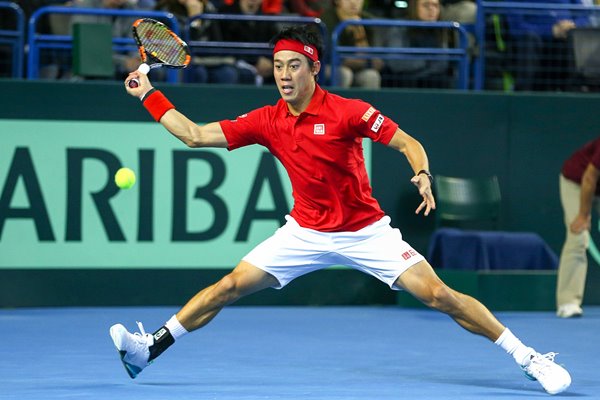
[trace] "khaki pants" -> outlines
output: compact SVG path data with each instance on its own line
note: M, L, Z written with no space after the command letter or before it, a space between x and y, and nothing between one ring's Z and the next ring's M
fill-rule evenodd
M580 234L573 234L570 230L569 226L579 212L580 198L580 185L560 175L559 182L561 203L564 213L564 221L566 228L566 239L563 246L560 257L558 273L556 298L557 306L568 304L574 304L581 307L583 298L588 265L587 256L587 249L589 245L589 231L585 231Z

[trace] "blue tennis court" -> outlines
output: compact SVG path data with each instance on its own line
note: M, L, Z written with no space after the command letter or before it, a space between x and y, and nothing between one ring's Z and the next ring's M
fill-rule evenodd
M25 400L54 399L217 399L221 400L282 399L522 399L548 396L537 382L527 381L509 355L485 339L468 334L446 316L430 310L401 308L392 306L328 307L303 307L240 306L227 308L207 327L183 338L134 380L128 378L107 331L113 323L121 322L130 330L136 329L135 320L142 320L147 331L152 331L163 324L177 309L172 307L4 309L0 311L2 334L0 362L0 398ZM600 307L586 307L584 318L567 320L556 318L552 312L500 312L495 314L527 344L544 353L551 351L560 352L557 360L568 368L573 378L572 387L558 397L600 398L600 362L597 336L600 331Z

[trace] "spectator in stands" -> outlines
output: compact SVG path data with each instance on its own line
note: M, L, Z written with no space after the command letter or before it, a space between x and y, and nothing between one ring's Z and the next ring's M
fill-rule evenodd
M595 10L589 14L590 26L595 27L599 27L600 25L600 12ZM591 7L600 6L600 0L581 0L582 4L588 7Z
M302 16L311 17L320 17L326 7L326 0L288 0L289 7L289 11L294 14Z
M441 5L441 12L440 19L444 21L454 21L463 24L474 24L476 20L477 7L474 0L442 0Z
M79 23L108 23L112 25L113 37L131 37L131 26L135 18L116 17L97 15L74 15L71 20L72 24ZM137 0L73 0L73 7L105 9L130 10L143 9L138 6ZM113 59L116 69L115 78L120 79L128 74L128 71L135 70L140 62L139 55L135 52L121 54L115 53ZM145 6L152 4L145 2Z
M251 42L268 43L273 36L278 32L278 28L277 24L270 22L248 21L220 21L221 30L224 40L230 42ZM271 58L267 55L242 55L237 57L236 64L239 76L239 83L261 85L264 83L273 83L273 63ZM219 13L223 14L264 15L262 8L262 0L235 0L233 4L223 6L219 9Z
M39 76L43 79L56 79L70 76L70 64L71 58L62 52L53 50L44 50L40 52L40 66ZM51 6L70 6L72 2L65 0L15 0L14 2L21 7L25 15L26 24L29 19L35 11L42 7ZM64 17L56 14L43 16L39 21L37 32L44 34L61 34L61 24L64 24Z
M286 12L285 7L285 0L263 0L262 2L261 9L263 14L272 15L278 15ZM224 6L232 6L237 0L215 0L215 4L219 10Z
M357 87L376 89L381 88L381 78L380 71L384 65L383 60L376 58L369 59L359 58L345 58L339 67L338 85L344 88ZM331 33L339 23L346 20L353 20L370 19L374 17L363 9L364 0L333 0L333 6L324 11L321 18ZM368 27L360 25L351 25L346 27L339 37L338 41L338 45L360 47L370 47L374 40L374 31Z
M535 13L527 12L511 11L506 16L514 60L516 77L515 90L564 90L570 73L570 60L571 56L567 39L569 31L574 28L588 25L590 19L585 15L576 15L567 10L553 9L549 8L548 10L536 10ZM564 5L581 5L581 0L517 0L522 2L547 4L551 8L551 4Z
M200 56L202 57L193 57L190 65L184 71L184 81L192 83L207 83L234 84L238 82L238 72L234 65L235 61L234 57ZM177 16L182 30L189 18L197 16L203 13L217 13L217 9L210 0L158 0L155 9L157 10L170 12ZM219 24L209 20L196 19L191 22L189 38L193 41L223 41L223 36L220 30Z
M449 60L434 60L420 59L404 60L387 60L382 72L383 86L392 87L447 88L451 86L452 80ZM385 35L378 36L381 42L376 44L386 47L446 48L450 47L450 33L447 29L412 27L395 27L387 30ZM409 0L408 7L408 16L411 21L437 22L440 18L440 0Z

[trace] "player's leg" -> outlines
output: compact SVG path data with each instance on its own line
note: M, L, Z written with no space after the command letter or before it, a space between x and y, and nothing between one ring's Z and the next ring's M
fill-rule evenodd
M155 358L182 336L205 325L213 319L223 307L234 302L240 298L268 287L282 288L294 279L309 272L334 264L334 260L329 260L327 256L329 252L327 234L301 228L290 216L287 223L272 235L249 252L233 271L214 284L197 293L179 312L168 320L165 325L152 334L146 334L140 324L141 333L131 334L120 324L115 325L109 330L129 375L133 378Z
M204 289L191 298L187 303L176 315L177 319L188 332L198 329L205 325L212 320L223 307L232 303L241 298L266 288L278 285L277 279L270 274L256 267L245 261L241 261L235 269L216 283Z
M165 325L151 334L145 332L142 324L138 322L141 333L131 333L121 324L113 325L109 330L114 343L121 356L122 362L131 378L135 378L141 371L170 346L180 337L205 325L213 319L223 307L234 302L240 298L268 287L279 285L278 280L270 274L256 267L245 261L241 261L235 269L216 283L200 291L175 315L170 318Z
M406 290L429 307L436 309L449 315L462 327L473 333L482 335L493 341L497 340L505 328L484 305L472 297L455 291L442 282L427 261L421 261L404 272L396 281L396 285Z
M552 395L566 390L570 385L571 377L565 369L554 362L555 353L540 354L530 347L525 346L512 332L500 323L497 319L482 303L470 296L457 292L444 284L427 261L421 261L400 274L394 285L405 289L425 304L430 307L445 313L451 317L461 326L469 331L486 337L509 353L530 379L538 380L545 390Z

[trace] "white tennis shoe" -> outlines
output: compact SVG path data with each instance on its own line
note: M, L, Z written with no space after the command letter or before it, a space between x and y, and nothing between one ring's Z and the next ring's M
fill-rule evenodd
M557 316L563 318L575 318L580 317L583 315L583 311L581 307L578 305L573 303L570 303L559 306L557 312Z
M150 352L149 347L154 344L154 339L152 335L145 332L142 323L137 322L141 333L136 332L132 334L121 324L115 324L110 329L110 334L114 344L120 354L121 360L127 372L132 379L136 378L141 371L152 362L149 362Z
M521 366L522 369L527 377L532 380L537 380L542 386L546 392L553 395L560 393L567 389L571 383L571 377L567 370L553 361L557 353L550 352L546 354L542 354L535 352L529 356L530 358L526 364Z

